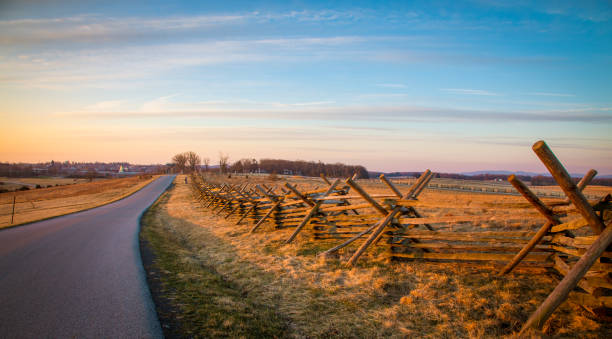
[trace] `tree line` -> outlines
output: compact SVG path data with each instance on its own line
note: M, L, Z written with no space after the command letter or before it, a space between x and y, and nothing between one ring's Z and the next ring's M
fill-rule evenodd
M318 176L321 174L332 177L349 177L356 173L359 178L369 178L367 169L359 165L350 165L339 163L324 163L320 161L316 162L312 161L296 160L295 161L279 159L261 159L258 161L255 159L242 159L233 163L230 167L230 171L241 173L249 173L260 172L282 174L287 174L309 176Z
M210 158L202 158L194 152L190 151L177 154L172 158L172 164L179 172L191 172L200 170L227 173L264 173L287 174L309 176L318 176L321 174L332 177L349 177L356 173L359 178L369 178L367 169L359 165L348 165L340 163L328 163L298 160L294 161L278 159L260 159L244 158L230 163L228 154L219 151L218 169L210 167Z

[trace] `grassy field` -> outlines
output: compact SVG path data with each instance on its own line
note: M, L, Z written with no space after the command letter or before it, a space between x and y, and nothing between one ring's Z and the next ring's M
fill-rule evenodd
M484 191L487 189L501 189L502 191L506 189L511 190L518 195L510 183L506 181L493 181L471 180L443 178L433 178L428 185L431 187L450 186L460 186L468 188L479 188ZM564 195L562 189L558 186L530 186L531 190L536 193L543 193L549 196L554 193L555 194ZM588 196L600 196L604 193L608 193L612 192L612 187L606 186L587 186L583 193ZM312 182L312 179L302 177L281 175L280 179L292 182ZM398 185L408 187L417 180L414 178L409 179L405 178L398 179L391 177L391 180ZM378 187L380 181L377 177L365 180L360 180L360 183L366 184L368 183ZM251 180L258 180L265 182L269 175L260 174L255 177L250 176ZM244 176L240 174L234 181L244 180Z
M31 189L35 189L37 185L43 188L58 186L69 185L80 183L85 183L90 181L87 179L66 178L56 177L44 177L22 178L18 178L0 177L0 191L3 190L14 191L25 186Z
M348 269L342 266L350 252L345 250L336 258L317 257L316 253L332 246L324 242L311 242L309 237L301 236L288 246L282 243L293 230L272 230L265 226L260 232L249 234L249 225L237 225L204 209L194 200L190 188L179 175L174 185L145 215L141 237L154 253L154 258L147 268L158 289L157 300L162 323L168 336L292 337L296 338L353 337L506 337L517 333L522 324L554 287L558 281L554 277L524 269L503 277L497 277L494 267L422 262L390 263L379 254L382 248L370 250L356 268ZM419 200L433 203L428 213L455 214L460 206L476 213L503 213L493 209L493 204L517 206L524 203L520 197L480 195L426 190ZM587 312L572 304L566 302L553 315L544 328L546 334L561 337L612 337L612 326L594 321ZM514 228L519 227L538 227L543 221L525 205L525 224L514 222L492 224L484 222L482 227ZM303 188L325 185L313 179L290 178ZM380 184L360 182L372 193L386 191ZM434 204L441 204L443 208L434 208ZM268 181L269 186L281 183Z
M3 228L65 214L95 207L114 201L133 193L152 181L153 177L136 177L116 179L107 179L89 182L60 178L47 179L29 178L18 178L17 180L25 183L54 185L51 187L4 193L0 193L0 228ZM11 225L11 218L14 197L16 202L14 219ZM54 186L56 184L64 186Z

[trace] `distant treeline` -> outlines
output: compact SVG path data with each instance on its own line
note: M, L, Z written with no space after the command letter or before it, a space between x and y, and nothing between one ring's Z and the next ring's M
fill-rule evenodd
M106 177L117 172L120 166L144 173L164 173L168 166L160 165L131 165L126 162L103 163L101 162L68 162L70 161L58 162L53 161L42 163L16 163L0 162L0 177L27 177L50 176L57 176L75 178L87 178Z
M509 175L501 174L490 174L466 175L451 173L435 173L435 178L442 178L485 181L500 180L506 181ZM535 176L517 175L516 177L522 181L527 182L534 186L543 186L558 185L553 178L549 176ZM385 177L418 177L422 172L392 172L390 173L385 173ZM612 178L597 178L597 177L591 181L591 185L612 186ZM370 176L374 177L378 177L382 172L369 172ZM581 178L571 178L577 183Z
M278 159L262 159L258 161L254 159L242 159L233 163L230 167L230 172L251 173L261 171L268 173L301 175L306 176L318 176L322 173L331 177L350 177L356 172L359 178L369 178L368 172L365 167L358 165L348 165L340 163L331 164L319 162L298 160L294 161Z

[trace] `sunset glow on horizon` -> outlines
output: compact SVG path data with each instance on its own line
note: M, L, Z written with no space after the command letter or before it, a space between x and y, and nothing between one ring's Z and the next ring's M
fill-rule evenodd
M545 140L572 174L595 168L602 174L612 174L612 5L608 2L436 2L339 2L332 6L322 2L234 2L230 4L193 2L130 4L90 1L21 2L9 1L0 3L0 162L87 161L124 161L141 164L168 163L175 153L191 150L216 162L219 151L229 154L231 162L243 158L272 158L360 164L373 171L414 171L429 168L438 172L461 172L483 170L546 171L530 148L539 139Z

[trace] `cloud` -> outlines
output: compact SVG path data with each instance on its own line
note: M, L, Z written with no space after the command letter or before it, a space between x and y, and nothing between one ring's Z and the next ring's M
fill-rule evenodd
M110 101L103 101L95 103L91 105L86 106L84 109L86 111L98 112L101 111L111 111L121 109L124 103L124 101L118 100L114 100Z
M554 149L562 149L560 148L570 149L596 151L610 151L612 144L612 140L601 138L593 138L569 137L568 136L560 137L549 136L545 139L550 145L554 145ZM493 137L474 136L454 137L450 137L456 141L469 142L469 143L519 147L527 149L529 147L536 141L524 137L504 136L497 135Z
M187 43L168 43L79 50L68 49L56 50L44 50L32 55L22 53L4 55L0 64L0 83L16 85L31 88L57 88L73 86L98 86L110 81L120 85L127 80L141 79L160 74L168 70L189 67L232 63L291 62L311 61L326 59L345 59L353 50L349 46L360 43L364 39L353 37L303 37L291 39L224 40Z
M543 96L562 97L575 97L575 95L573 94L558 93L546 92L530 92L532 93L527 93L528 95L537 96Z
M153 100L143 103L140 109L141 112L150 112L148 113L154 112L152 113L159 112L163 112L167 109L169 101L170 98L175 97L179 94L173 94L171 95L165 96L157 98Z
M335 106L330 102L294 103L271 103L253 102L245 106L226 104L221 105L188 103L175 103L169 104L167 96L151 101L151 110L123 111L104 111L94 112L86 110L74 112L64 112L59 115L90 119L114 119L137 118L145 119L164 118L208 118L264 120L269 119L291 121L372 121L372 119L389 122L436 122L453 123L470 122L493 123L520 122L566 122L599 123L612 124L612 115L605 109L591 108L547 110L513 111L477 110L404 105L392 106L371 105L353 106Z
M130 38L153 36L163 33L185 33L185 31L202 30L210 30L221 26L236 25L248 19L248 15L206 16L197 16L166 18L113 18L85 15L73 16L75 17L44 19L24 19L0 21L0 45L19 45L36 44L50 42L94 42L106 44L112 41L124 40Z
M312 102L303 102L290 104L288 105L295 106L315 106L326 105L335 103L335 101L314 101Z
M373 63L390 62L401 64L443 64L538 63L560 61L558 57L457 55L457 46L451 47L435 34L399 36L341 35L327 36L319 31L320 36L308 36L279 37L278 33L258 34L271 28L261 28L260 22L274 24L281 19L292 25L295 17L309 22L353 20L369 15L361 12L304 11L278 14L265 14L254 12L231 15L205 15L153 18L122 17L113 18L90 15L83 15L65 18L5 20L0 22L0 85L5 84L28 88L67 89L78 87L110 88L114 85L125 86L127 81L146 80L171 70L199 66L258 63L311 63L319 61L342 61L350 64L361 61ZM391 89L404 89L406 85L399 83L381 83L376 86ZM464 94L481 95L494 95L487 91L454 89ZM295 32L295 27L288 27L288 32ZM263 40L252 37L266 36Z
M595 23L606 22L612 19L612 9L607 1L585 1L581 2L569 1L536 1L538 2L519 0L521 1L476 0L482 6L489 6L501 8L515 8L532 12L541 13L552 16L561 16L565 19L575 18L586 21L590 21Z
M443 91L452 93L457 94L473 95L486 96L498 96L499 94L484 90L472 89L440 89Z
M111 42L152 38L168 37L177 34L183 35L192 33L199 37L213 36L217 37L224 32L231 33L237 27L248 25L255 27L265 23L272 23L280 21L293 22L352 21L359 17L352 11L336 11L324 10L322 11L294 11L287 13L271 13L247 12L230 15L201 15L147 18L143 17L108 17L96 15L78 15L70 17L5 20L0 20L0 45L21 45L49 43L95 42L99 44L107 44Z

